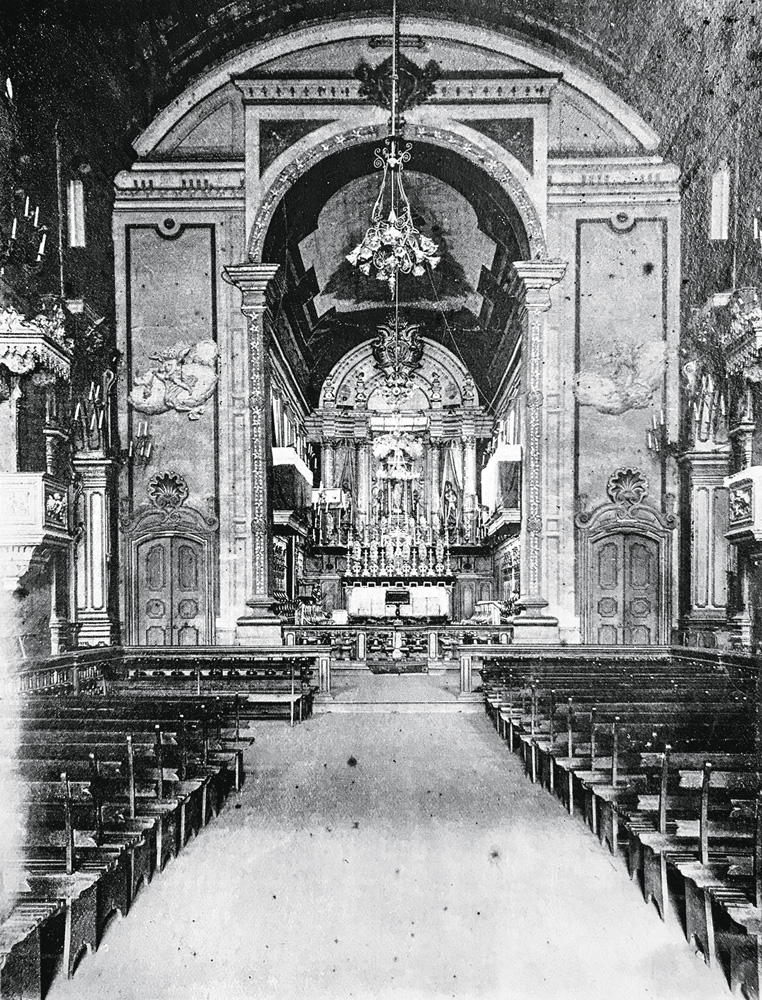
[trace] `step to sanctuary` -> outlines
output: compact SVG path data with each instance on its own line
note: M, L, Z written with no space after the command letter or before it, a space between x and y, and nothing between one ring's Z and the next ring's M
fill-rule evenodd
M391 701L387 702L371 702L324 700L316 699L313 705L313 714L379 714L383 713L396 714L419 713L452 713L471 714L483 712L481 701L415 702Z

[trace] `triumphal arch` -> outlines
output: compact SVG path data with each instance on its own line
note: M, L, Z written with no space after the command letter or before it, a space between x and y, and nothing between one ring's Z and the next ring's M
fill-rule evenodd
M405 193L413 226L436 264L400 276L395 296L355 249L362 244L386 177L383 143L390 129L391 32L387 20L339 20L253 45L213 67L159 115L135 143L139 159L117 178L114 221L119 339L124 365L119 409L121 438L131 459L121 472L119 522L125 637L137 645L281 642L280 616L296 606L339 623L393 616L453 623L489 613L494 602L511 612L515 643L659 644L668 642L676 613L675 470L656 441L675 436L678 401L679 198L676 169L655 156L658 139L645 122L602 84L546 49L480 28L413 16L403 18L397 73Z

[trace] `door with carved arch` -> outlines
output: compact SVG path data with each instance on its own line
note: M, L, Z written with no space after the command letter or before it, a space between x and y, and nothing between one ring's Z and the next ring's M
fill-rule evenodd
M190 646L206 644L209 640L207 623L208 585L203 545L195 539L182 536L154 537L141 543L137 551L138 577L138 591L137 598L138 644L150 646Z
M592 629L594 642L609 645L654 645L665 641L660 634L660 547L658 541L645 535L634 533L620 533L605 536L594 543L592 550Z

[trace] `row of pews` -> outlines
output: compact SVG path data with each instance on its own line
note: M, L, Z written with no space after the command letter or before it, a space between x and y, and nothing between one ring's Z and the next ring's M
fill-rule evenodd
M547 660L516 662L505 656L483 663L482 672L485 707L498 732L513 752L520 754L528 777L557 797L571 814L579 817L613 854L624 858L629 874L649 904L652 900L663 920L677 913L689 943L701 952L707 965L719 964L733 990L742 989L748 997L759 997L762 978L762 796L757 748L756 669L727 669L715 663L681 657L662 662L629 662L614 656L589 663Z
M302 654L299 650L279 648L254 652L249 648L204 650L197 648L124 648L105 672L108 682L108 690L114 692L142 692L147 695L193 693L199 696L222 696L239 693L241 709L249 719L288 718L292 726L311 715L316 688L314 682L315 654Z
M18 735L16 760L3 790L2 820L6 832L18 830L11 852L0 856L0 996L5 1000L40 1000L57 974L71 976L83 953L95 950L110 919L127 914L137 893L219 812L228 796L241 790L244 779L243 752L239 742L241 703L239 694L205 701L192 694L168 695L120 693L107 695L36 695L0 701L0 724Z

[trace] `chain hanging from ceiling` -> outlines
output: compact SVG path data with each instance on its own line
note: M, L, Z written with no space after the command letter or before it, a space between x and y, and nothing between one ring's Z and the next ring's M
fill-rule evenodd
M423 278L428 267L434 269L439 264L438 247L430 238L420 233L413 222L411 206L403 184L404 167L411 159L411 143L402 144L399 89L400 35L397 0L393 0L393 31L390 115L390 133L384 141L383 147L375 151L375 167L383 171L380 189L371 214L371 224L360 243L347 257L348 262L363 273L387 284L394 302L394 312L388 324L379 326L379 336L374 340L373 353L378 367L386 377L388 391L394 403L399 403L409 390L412 374L420 365L423 347L417 335L418 326L399 322L399 277L402 273Z

